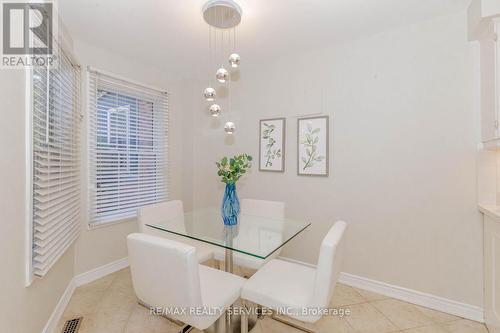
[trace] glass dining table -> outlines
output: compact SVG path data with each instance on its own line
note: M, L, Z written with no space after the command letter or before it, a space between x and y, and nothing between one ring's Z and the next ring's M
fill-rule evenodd
M168 233L192 239L218 247L225 250L224 257L225 261L224 270L230 273L234 272L233 261L234 252L264 260L268 258L311 225L309 222L290 219L276 219L251 215L243 213L239 214L237 226L224 226L219 208L208 208L188 212L181 216L163 219L150 223L145 223L148 227ZM238 327L224 331L238 331Z
M214 208L197 210L186 213L182 216L160 220L146 224L148 227L213 245L225 249L225 261L227 265L224 270L233 273L233 253L235 252L261 259L266 259L311 225L309 222L294 220L286 218L282 219L276 219L245 214L241 213L238 218L238 224L233 226L225 226L219 210Z

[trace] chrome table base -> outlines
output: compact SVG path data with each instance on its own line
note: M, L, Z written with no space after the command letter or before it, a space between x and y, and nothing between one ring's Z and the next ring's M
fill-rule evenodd
M257 320L257 315L252 315L250 316L246 314L241 315L229 314L227 311L225 316L221 316L218 321L222 321L224 318L225 326L225 330L219 332L234 333L246 333L250 332L256 326ZM229 273L234 274L233 255L233 250L225 248L225 254L224 271ZM243 301L241 306L246 308L246 305ZM206 331L209 333L220 333L217 331L213 332L211 331ZM227 243L232 244L232 242L230 241Z
M250 333L257 323L257 317L255 316L245 317L247 316L234 315L234 314L230 316L230 321L227 320L227 313L226 316L222 316L210 327L203 332L208 333ZM248 324L245 327L245 321Z
M280 316L274 313L269 317L272 319L279 322L299 330L304 332L311 333L319 333L319 331L313 327L311 326L313 325L305 323L286 317Z

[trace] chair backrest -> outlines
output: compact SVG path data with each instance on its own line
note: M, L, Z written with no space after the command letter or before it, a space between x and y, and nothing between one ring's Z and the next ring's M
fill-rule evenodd
M127 236L128 255L134 290L138 298L143 302L152 307L161 307L167 309L175 307L186 307L186 315L168 315L184 322L189 321L189 307L197 307L202 306L202 301L198 261L195 248L189 245L168 239L140 233L134 233Z
M314 289L313 293L312 306L325 307L330 303L335 285L339 277L341 270L344 247L343 237L347 226L346 222L342 221L337 221L330 229L329 231L322 241L316 272Z
M239 233L246 236L238 238L239 246L251 248L260 248L263 252L275 250L281 242L283 223L273 223L274 231L270 226L268 221L252 218L255 217L262 217L277 220L284 220L285 216L285 203L281 202L261 200L251 199L241 199L241 219L245 219L252 220L252 223L240 223ZM279 254L282 248L274 253Z
M275 219L284 219L285 215L285 203L283 202L271 201L251 199L241 199L241 213L244 214L257 216L270 218Z
M184 218L183 204L181 200L174 200L170 201L166 201L150 205L145 206L138 209L138 220L139 232L144 233L150 233L150 228L145 225L151 223L156 223L167 220L175 220L176 223L179 223L179 227L183 227L183 216Z

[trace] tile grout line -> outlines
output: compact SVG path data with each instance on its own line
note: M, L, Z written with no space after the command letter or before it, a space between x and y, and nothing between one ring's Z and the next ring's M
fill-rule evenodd
M447 327L451 323L455 323L461 321L473 321L457 316L452 316L451 319L445 316L444 321L437 321L440 319L435 319L432 317L433 313L428 314L422 309L429 309L428 308L400 300L389 297L385 299L376 299L370 300L353 287L345 285L354 292L351 297L358 296L364 301L351 304L338 305L333 307L342 308L340 307L348 308L353 306L365 304L375 309L375 312L379 314L397 329L395 330L391 330L383 333L405 332L416 329L425 328L440 328L446 332L450 332L451 327ZM420 325L408 328L401 328L397 325L374 304L381 302L387 301L389 300L394 300L406 304L425 318L429 320L429 324ZM102 292L102 294L94 307L94 313L98 313L97 308L103 303L105 296L113 290L113 287L119 285L118 276L114 276L110 281L106 288L101 288L106 284L96 285L98 288L97 292ZM123 319L124 325L123 329L116 331L123 333L128 332L128 326L131 321L131 318L135 308L131 308L126 317L126 319ZM83 293L75 292L70 299L70 300L83 294L92 292L92 288L86 289L84 284L76 289L84 290ZM347 328L351 328L353 332L359 333L351 323L346 319L344 322ZM265 326L263 322L259 321L259 333L263 332ZM429 310L441 313L441 311L430 309ZM392 314L393 310L386 313ZM435 317L443 319L443 318L436 315Z
M384 318L395 327L398 329L394 331L389 331L385 333L389 333L396 332L404 330L397 325L381 311L375 306L369 302L366 303L370 305L377 311L377 312L381 314L383 318Z
M134 309L132 308L130 311L125 323L122 333L126 333L126 332L128 329L128 325L130 321L130 319L133 313Z
M109 291L117 276L114 276L109 285L104 290L93 291L101 294L95 303L97 304L93 307L93 311L86 314L77 314L82 317L82 323L90 316L98 313L97 309L103 300L105 296ZM75 290L68 303L69 304L74 297L79 297L79 293L88 293L89 291L85 287L99 280L105 278L103 277L99 279L77 287ZM68 320L66 313L67 307L63 313L58 324L63 323ZM109 274L114 275L115 273Z
M371 303L367 298L357 291L354 287L345 285L364 300L364 302L342 305L340 305L346 307L344 306L358 305L367 304L374 308L376 312L377 312L382 315L382 317L386 319L393 325L398 329L395 331L383 332L386 333L394 333L400 331L401 329L396 325L372 304ZM351 327L356 332L357 330L347 321L346 321L350 328Z
M122 333L126 333L126 332L128 329L128 324L132 315L132 314L134 310L132 307L128 315L123 328ZM108 287L107 286L106 291L109 291L112 287L113 285L116 281L118 277L119 276L115 275ZM116 273L120 271L115 272Z
M415 308L415 310L428 319L433 323L431 324L427 324L419 326L412 327L406 328L402 328L400 327L389 318L380 310L374 305L371 305L396 327L401 331L404 332L410 330L427 327L442 326L446 323L454 322L455 321L464 320L464 318L456 316L459 319L454 319L449 321L443 322L439 322L435 320L426 314L419 310L417 305L408 302L397 300L399 301L407 304ZM375 300L373 301L368 302L371 303L375 303L373 302L384 301L382 300ZM437 310L429 309L438 312ZM395 331L393 332L397 332L399 331ZM447 329L444 330L448 331Z

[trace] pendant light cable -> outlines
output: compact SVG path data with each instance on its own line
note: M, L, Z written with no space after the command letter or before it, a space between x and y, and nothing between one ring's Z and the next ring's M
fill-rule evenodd
M217 60L217 28L214 27L214 34L215 32L214 41L214 48L215 46L214 53L214 63L218 62L217 61L216 58ZM219 19L218 18L218 11L216 7L215 12L215 20Z
M209 77L209 81L208 83L210 88L212 79L211 80L210 70L212 59L211 61L212 55L211 36L211 27L212 26L208 25L208 54L208 65Z

